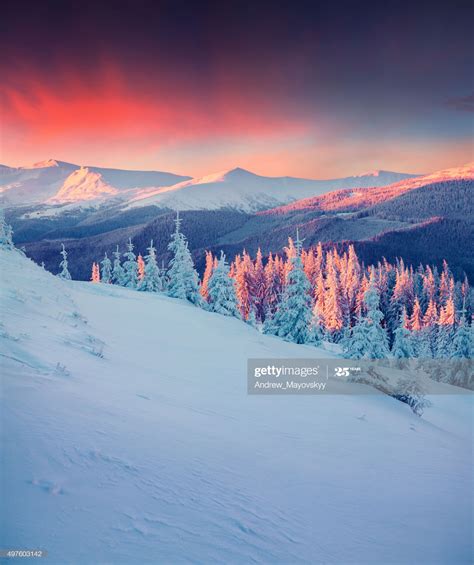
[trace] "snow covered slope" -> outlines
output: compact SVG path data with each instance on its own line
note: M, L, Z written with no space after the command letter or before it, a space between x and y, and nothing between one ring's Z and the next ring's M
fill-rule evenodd
M138 193L127 206L134 207L153 205L182 210L210 210L228 208L251 212L270 208L299 199L317 195L341 188L355 188L373 186L383 186L402 179L417 176L383 171L378 171L364 175L332 180L312 180L287 177L264 177L239 168L183 182L166 188L146 189Z
M474 161L463 166L440 170L430 174L402 180L383 186L374 187L367 190L352 190L348 187L344 190L337 191L312 198L307 198L261 212L265 215L282 215L296 211L311 210L320 210L331 211L351 209L361 209L393 199L418 188L444 182L463 180L474 180Z
M41 548L50 552L44 563L266 563L459 563L472 561L472 430L472 395L437 395L421 420L407 406L380 394L363 395L363 386L339 383L346 396L248 396L246 390L247 357L319 357L323 352L263 336L242 322L202 311L180 301L116 287L61 281L18 254L0 250L1 296L1 478L0 547Z

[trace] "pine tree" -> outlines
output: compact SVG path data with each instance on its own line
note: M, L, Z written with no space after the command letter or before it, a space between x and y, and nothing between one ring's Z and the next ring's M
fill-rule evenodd
M414 302L412 315L409 319L408 325L411 330L416 332L421 330L423 322L422 321L422 316L421 307L417 296Z
M436 356L436 351L437 347L436 345L438 330L438 321L439 319L437 307L434 298L430 298L423 320L423 328L419 335L421 335L423 340L423 349L426 354L429 352L429 358ZM418 357L423 357L423 356L418 347L417 353Z
M115 252L113 252L114 258L112 276L112 280L113 284L124 286L125 277L125 273L123 268L121 265L121 255L118 244Z
M100 281L100 274L99 267L98 263L94 262L92 266L91 282L95 283L99 283Z
M370 275L369 287L364 296L364 300L366 315L361 315L358 322L349 333L349 337L344 340L344 353L347 358L366 359L381 359L389 357L388 339L385 331L381 324L383 318L383 314L379 308L380 298L375 282L375 269L372 267Z
M225 254L222 252L216 268L213 271L208 284L208 298L209 310L221 314L228 316L234 316L240 318L240 312L238 308L234 282L229 275L229 268L225 259Z
M323 328L325 327L325 321L324 317L325 307L325 286L324 275L322 270L320 270L316 278L314 293L314 301L313 312L314 316L318 319Z
M313 309L309 329L309 340L308 342L315 346L319 346L326 337L323 327L317 313L315 314Z
M71 276L68 269L67 253L65 249L64 244L60 244L62 245L62 249L60 253L62 257L62 261L60 262L59 266L61 269L60 273L57 275L61 278L67 280L71 280Z
M301 252L302 242L297 231L297 238L295 244L295 252L291 259L291 268L287 275L287 281L283 293L281 302L270 324L263 328L268 333L273 333L286 340L301 344L311 342L313 338L310 326L312 318L310 290L310 284L304 272L301 257Z
M473 333L466 320L466 310L463 308L460 321L457 328L454 333L450 355L450 359L471 359L474 355Z
M127 251L123 256L127 258L123 265L124 272L123 281L123 285L129 288L136 289L138 284L138 265L135 254L133 252L134 247L130 237L127 247Z
M264 322L265 316L266 296L267 290L264 266L263 265L262 254L260 248L257 251L256 258L252 273L251 287L252 303L253 309L255 312L257 322Z
M9 249L14 249L13 238L13 231L10 225L6 222L3 208L0 207L0 248Z
M453 297L449 297L444 305L441 309L438 324L438 329L436 341L436 358L448 358L451 356L452 348L452 343L454 335L455 314Z
M445 380L451 384L467 388L472 390L474 383L474 373L472 369L472 359L474 356L474 339L473 326L467 325L465 304L464 302L459 324L454 334L450 355L451 359Z
M211 251L206 251L206 257L205 268L200 287L200 293L204 300L208 302L208 286L210 278L211 278L214 267L214 258Z
M188 244L185 236L180 232L181 222L178 211L175 223L175 230L172 235L168 248L173 256L169 264L168 276L169 280L168 291L168 295L175 298L185 299L197 305L203 305L203 300L199 292L199 278L194 266L191 254L188 248Z
M281 293L281 281L275 261L271 253L270 254L265 269L265 282L266 286L265 307L265 320L270 316L272 318L277 308Z
M164 287L160 269L157 264L156 257L156 250L153 244L153 240L151 240L150 245L147 249L148 253L145 257L145 262L144 275L138 286L138 290L142 291L155 292L163 291Z
M235 274L236 291L239 309L244 320L247 320L251 310L251 293L253 270L253 265L248 253L244 250L242 259L238 256L236 257Z
M105 253L104 258L101 263L102 267L101 274L101 278L103 283L110 284L112 281L112 264L109 258L108 257L107 253Z
M138 278L138 284L142 281L145 275L145 262L141 254L139 254L137 258Z
M367 312L366 320L367 328L367 350L366 354L368 358L375 359L382 359L388 357L389 353L387 335L381 324L383 315L379 308L380 298L375 285L374 274L374 270L372 266L369 288L364 297L364 301L366 306Z
M392 348L392 354L396 361L395 364L398 368L406 368L408 365L408 359L412 359L414 356L414 352L412 338L410 332L407 328L407 320L405 307L403 307L399 325L394 334L394 340Z
M326 262L327 266L326 285L326 290L324 296L324 311L323 316L326 332L332 341L337 341L340 337L343 326L343 315L341 303L341 291L338 278L334 256L328 252Z
M367 348L367 330L365 321L362 319L362 315L360 314L354 326L346 331L341 343L343 349L344 357L350 359L362 359L365 357Z

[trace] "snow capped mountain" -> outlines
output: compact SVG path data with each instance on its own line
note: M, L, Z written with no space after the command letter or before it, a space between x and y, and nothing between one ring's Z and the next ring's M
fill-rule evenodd
M247 212L253 212L270 208L299 199L324 193L340 188L376 186L384 186L402 178L410 178L416 176L382 171L365 175L329 180L314 180L289 177L265 177L240 168L233 169L182 182L166 188L147 189L138 192L126 206L131 208L152 205L182 210L211 210L227 208Z
M47 204L64 204L68 203L88 201L115 195L120 191L103 181L101 174L91 171L86 167L82 167L72 172L66 179L61 187L55 195L46 201Z
M232 209L248 212L268 209L300 199L325 193L340 188L384 186L397 180L414 177L414 175L381 171L341 179L315 180L287 177L270 177L262 176L240 168L236 168L196 178L176 175L171 173L151 171L132 171L88 166L84 167L60 161L50 159L26 167L12 168L7 166L0 168L0 197L4 206L43 204L49 207L58 205L67 207L41 211L41 215L54 215L83 204L89 205L94 201L98 204L117 203L117 198L123 201L125 209L152 205L163 208L187 210L205 210Z
M146 186L165 186L174 184L190 178L165 172L155 171L141 171L123 170L95 167L82 167L78 165L50 159L29 166L16 168L4 166L0 167L0 201L5 206L16 206L41 204L54 205L68 203L68 210L73 203L89 202L100 197L104 203L106 197L115 197L119 191L125 191L142 188ZM84 169L88 172L87 179L80 180L84 175Z

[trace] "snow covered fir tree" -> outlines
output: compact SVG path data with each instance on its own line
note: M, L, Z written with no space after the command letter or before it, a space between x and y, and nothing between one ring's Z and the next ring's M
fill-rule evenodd
M68 269L68 261L67 259L68 255L66 250L64 244L62 244L62 248L60 253L62 257L62 261L60 262L59 266L61 270L58 274L59 277L66 280L71 280L71 277L70 273Z
M301 344L312 342L312 330L311 321L312 315L310 291L310 283L303 270L303 264L301 260L302 243L297 232L294 252L291 257L290 262L291 267L286 276L286 282L278 309L273 317L267 321L264 332L276 335L290 341Z
M13 238L13 231L11 226L6 222L3 208L0 207L0 247L7 249L14 249Z
M198 305L202 303L202 298L199 289L199 277L194 265L191 253L189 250L187 240L185 236L181 231L181 221L178 211L175 222L175 230L172 234L168 249L172 256L169 265L168 273L169 283L167 291L170 297L184 299Z
M209 279L207 294L208 309L214 312L225 315L230 316L240 317L234 283L229 274L229 267L226 261L225 255L221 251L221 257L213 269Z
M151 240L150 245L147 249L148 253L145 257L145 263L143 275L138 286L138 291L159 292L164 290L164 283L156 259L156 249L153 244L153 240Z

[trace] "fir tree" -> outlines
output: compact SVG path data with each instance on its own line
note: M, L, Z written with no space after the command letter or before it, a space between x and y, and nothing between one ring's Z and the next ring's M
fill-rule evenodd
M429 349L429 353L428 357L434 357L436 354L436 342L438 331L438 320L439 320L437 307L434 298L430 298L423 320L423 328L420 334L424 342L423 344L423 349L427 354ZM419 357L423 357L420 351L416 350Z
M265 305L265 320L270 316L272 318L277 308L281 293L281 281L275 261L271 253L270 254L265 269L265 282L266 286Z
M236 291L239 309L244 320L247 320L251 310L251 294L253 270L253 265L248 253L244 250L242 259L236 256L235 276Z
M405 307L403 307L400 322L398 327L394 333L394 340L392 348L392 354L396 361L395 364L398 368L406 368L408 365L408 359L412 359L414 356L414 352L412 338L410 332L407 328L407 320Z
M105 253L104 258L101 263L102 267L101 272L101 278L103 283L110 284L112 281L112 264L106 252Z
M145 265L143 278L140 282L138 288L141 291L158 292L163 290L163 281L161 275L160 269L157 264L156 257L156 250L153 244L153 240L151 240L150 245L147 249L148 253L145 257Z
M453 299L450 297L441 309L438 324L438 329L436 341L436 358L448 358L451 356L454 333L455 316L454 303Z
M14 249L13 238L13 231L10 225L6 222L3 208L0 208L0 248L9 249Z
M112 276L112 280L113 284L124 286L125 274L124 270L121 264L121 255L118 244L115 252L113 252L114 258Z
M389 357L388 341L386 333L384 329L381 325L383 315L379 308L380 301L378 291L375 284L375 271L372 267L370 278L369 287L364 296L365 309L367 313L364 315L359 315L359 321L351 330L348 337L344 341L344 353L347 358L364 359L381 359Z
M200 293L204 300L208 302L208 288L209 282L213 272L214 266L214 258L211 251L206 251L206 257L205 268L200 287Z
M98 263L94 262L92 266L91 282L95 283L99 283L100 281L100 272Z
M234 316L240 318L240 312L238 308L234 282L229 275L229 268L226 262L224 253L222 252L216 268L213 271L208 284L208 295L209 309L214 312L229 316Z
M474 356L473 339L473 333L466 320L466 313L464 307L463 309L460 321L457 328L454 333L450 355L450 359L470 359Z
M188 248L188 244L186 238L180 230L181 226L181 221L178 211L175 223L175 230L172 235L168 248L173 256L169 264L168 276L169 280L168 291L168 295L175 298L185 299L197 305L202 305L203 300L199 292L199 278L194 266L191 254Z
M417 296L413 306L413 311L411 316L408 322L408 326L411 330L416 332L421 330L423 325L422 320L422 316L421 307Z
M138 284L142 281L145 275L145 262L141 254L139 254L137 258L138 281Z
M344 337L341 342L342 347L343 349L344 357L351 359L361 359L365 357L367 348L366 339L367 341L367 329L365 321L362 319L362 315L360 313L355 324L352 328L346 330Z
M312 342L312 333L310 327L312 316L310 290L310 284L304 272L301 257L301 250L302 242L297 231L297 238L295 244L295 251L291 259L291 268L287 275L287 280L280 305L273 318L271 324L267 325L264 331L274 333L288 341L292 341L300 344Z
M374 269L372 268L369 288L364 297L364 301L366 306L367 312L366 320L367 328L367 346L366 357L373 359L382 359L388 357L389 353L387 335L381 324L383 315L379 308L380 298L375 285L374 274Z
M260 248L257 251L256 259L254 264L252 280L251 284L252 304L255 315L258 322L264 322L265 317L266 295L267 290L265 272L263 264L262 255Z
M62 257L62 261L60 262L59 266L61 269L60 273L57 275L61 278L67 280L71 280L71 276L68 269L67 253L65 249L64 244L60 244L62 245L62 249L60 253Z
M134 247L130 237L127 247L127 252L123 254L126 259L123 265L124 272L123 281L123 285L127 287L136 289L138 284L138 265L135 254L133 252Z
M327 264L326 289L324 296L324 311L323 315L324 323L327 335L331 338L331 341L337 341L340 337L344 322L341 301L341 291L334 256L328 252L326 264Z

